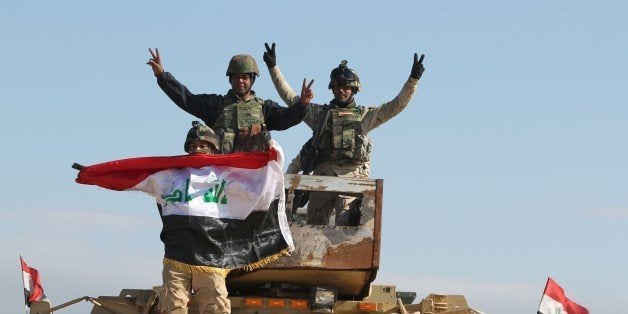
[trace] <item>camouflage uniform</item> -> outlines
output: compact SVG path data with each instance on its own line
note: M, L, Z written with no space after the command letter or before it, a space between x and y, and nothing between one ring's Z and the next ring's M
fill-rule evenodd
M400 92L394 99L379 106L368 107L357 106L353 100L344 108L338 107L333 99L329 105L310 104L304 120L313 131L321 114L326 107L330 107L331 113L321 141L321 152L315 166L313 174L343 177L362 178L368 178L370 171L371 142L367 135L371 131L398 114L407 106L418 86L418 79L409 77ZM332 211L336 210L336 225L346 225L352 210L360 204L354 197L329 193L313 193L310 197L308 208L308 224L328 224ZM295 104L299 101L299 97L285 80L278 66L273 66L269 71L276 89L281 97L288 106ZM288 168L288 173L293 172L300 169L298 155Z

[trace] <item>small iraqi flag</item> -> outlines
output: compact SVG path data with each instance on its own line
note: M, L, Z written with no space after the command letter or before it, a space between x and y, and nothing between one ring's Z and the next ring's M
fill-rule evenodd
M44 293L43 288L41 284L40 277L37 269L30 267L26 264L20 255L20 258L22 273L24 288L25 304L30 307L31 303L37 301L47 301L47 298Z
M587 309L579 305L567 298L562 287L561 287L552 279L548 277L546 285L537 314L588 314L589 312Z

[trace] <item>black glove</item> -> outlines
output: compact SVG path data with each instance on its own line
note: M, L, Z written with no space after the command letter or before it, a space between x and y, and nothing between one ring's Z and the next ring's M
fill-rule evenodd
M425 69L422 63L424 59L425 55L423 53L420 58L421 59L418 59L418 55L416 52L414 55L414 60L410 76L411 77L415 79L420 79Z
M276 64L275 43L272 43L272 49L266 42L265 44L266 52L264 52L263 57L263 59L269 69L275 66L276 66Z

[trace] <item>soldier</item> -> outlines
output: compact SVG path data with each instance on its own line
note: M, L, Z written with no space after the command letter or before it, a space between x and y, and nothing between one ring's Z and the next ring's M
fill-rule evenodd
M204 125L197 121L192 121L192 128L188 132L184 146L184 151L190 154L194 153L215 154L219 154L219 148L218 139L214 131L210 128Z
M170 73L165 71L158 50L149 49L152 58L146 63L151 66L159 86L175 104L185 111L202 120L216 131L219 140L218 146L221 153L230 153L244 151L263 151L268 149L271 130L285 130L301 122L306 112L306 108L313 97L311 87L312 81L307 87L304 82L299 100L300 106L283 107L270 100L265 100L256 96L255 92L251 89L259 72L255 59L249 55L242 54L233 56L230 61L226 73L232 88L225 95L211 94L193 94Z
M163 228L160 237L164 245L166 253L162 274L163 280L163 286L160 297L159 305L161 313L188 313L187 308L192 289L194 291L199 313L230 313L230 305L225 280L228 270L208 266L190 265L175 258L182 252L197 245L183 244L181 240L195 242L198 238L192 235L197 231L192 228L181 225L173 228L171 223L166 223L162 214L162 206L157 204L164 227ZM189 154L214 154L218 152L218 139L213 130L197 121L193 121L191 130L188 131L184 145L184 150Z
M360 90L361 85L357 73L347 66L347 61L343 60L340 65L332 70L328 87L332 92L334 97L328 105L311 104L304 119L307 125L315 132L319 120L328 117L326 121L322 121L321 139L317 148L318 152L312 174L319 175L361 178L368 178L370 172L369 163L372 148L368 133L401 112L409 103L418 86L418 82L424 70L423 62L424 54L419 58L415 52L414 60L410 75L399 93L394 99L379 106L370 107L358 106L353 98ZM307 224L327 225L334 208L336 212L336 225L357 225L359 221L359 200L351 196L328 193L313 193L310 197L307 212ZM276 62L275 43L270 48L267 43L264 58L276 89L286 104L290 106L300 102L300 97L296 95L283 76ZM288 168L288 172L297 173L301 167L298 163L306 156L298 156Z

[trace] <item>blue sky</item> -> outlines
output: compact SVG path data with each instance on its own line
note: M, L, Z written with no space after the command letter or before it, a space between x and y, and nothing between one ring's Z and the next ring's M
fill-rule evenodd
M159 47L165 67L195 93L225 93L229 86L224 73L230 56L243 52L256 56L262 72L254 87L259 96L279 101L261 58L265 42L276 42L278 63L291 84L298 87L304 77L314 80L315 103L326 103L332 98L327 86L330 70L344 58L359 74L364 88L355 98L360 105L378 105L394 98L409 75L414 51L426 54L424 75L413 101L401 114L371 133L375 146L371 176L385 181L381 267L375 283L397 284L402 290L416 291L420 297L435 293L464 294L472 306L488 313L528 313L536 311L546 279L550 274L572 298L595 313L611 313L628 300L627 246L628 196L628 144L627 103L628 4L621 1L562 1L540 2L508 1L324 1L317 2L191 1L185 4L158 2L13 1L0 3L0 84L3 172L0 232L0 303L11 314L23 310L18 254L40 270L46 292L55 305L80 296L116 295L122 288L148 288L160 284L162 246L159 240L160 221L151 198L139 193L120 193L74 183L73 161L88 164L129 157L182 154L181 146L193 117L177 108L158 88L147 62L149 47ZM302 125L273 135L291 158L309 136L307 126ZM63 313L86 313L91 306L85 302L68 308Z

